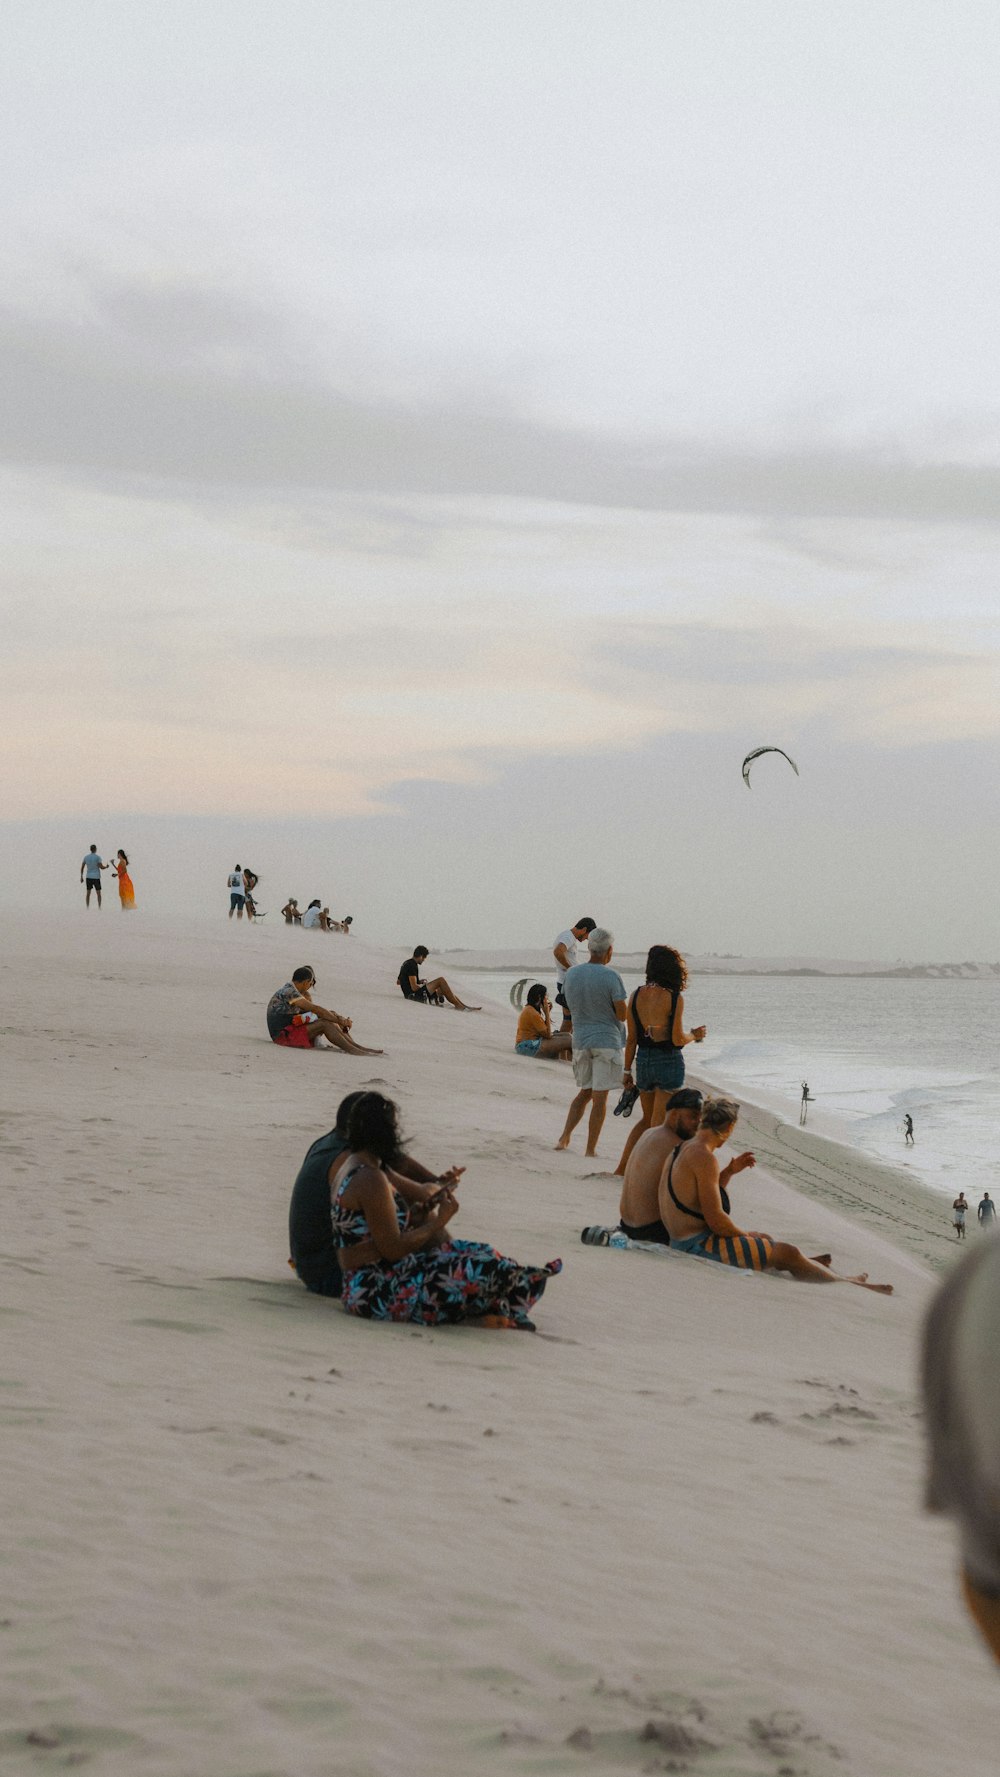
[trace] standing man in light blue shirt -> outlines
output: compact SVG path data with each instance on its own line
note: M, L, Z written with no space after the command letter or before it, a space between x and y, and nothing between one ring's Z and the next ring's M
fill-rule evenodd
M89 907L92 890L96 891L97 905L100 910L102 899L101 871L110 868L110 864L104 862L98 853L96 844L92 844L81 864L80 881L86 883L86 906Z
M591 1104L585 1157L596 1157L597 1144L606 1116L608 1091L621 1089L623 1077L624 1020L626 1016L626 990L619 974L609 966L613 950L613 934L598 926L588 934L589 960L568 970L562 988L572 1021L574 1078L580 1089L571 1104L557 1150L567 1150L572 1133Z

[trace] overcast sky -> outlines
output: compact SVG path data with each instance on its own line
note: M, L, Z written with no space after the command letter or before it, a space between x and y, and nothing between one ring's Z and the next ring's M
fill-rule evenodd
M210 907L238 850L261 872L267 901L320 894L374 937L406 940L416 920L437 944L539 943L586 909L635 947L660 939L703 950L996 959L1000 708L1000 230L1000 10L992 0L753 0L357 0L211 1L7 0L0 14L0 326L5 864L0 897L38 895L38 876L18 861L31 846L55 902L70 901L84 844L131 846L140 903ZM767 741L787 747L802 774L765 759L748 793L739 775L744 752Z

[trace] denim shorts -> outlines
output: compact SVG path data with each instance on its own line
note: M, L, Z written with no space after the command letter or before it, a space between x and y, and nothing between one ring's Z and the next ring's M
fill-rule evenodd
M515 1046L516 1053L528 1056L537 1056L540 1050L541 1038L521 1040Z
M640 1092L648 1092L656 1090L676 1090L683 1085L685 1077L685 1063L682 1051L676 1049L662 1050L637 1048L634 1079Z

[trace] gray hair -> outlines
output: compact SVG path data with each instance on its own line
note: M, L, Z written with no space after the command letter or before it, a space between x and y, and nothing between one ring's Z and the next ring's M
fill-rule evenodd
M599 957L605 955L613 948L613 934L605 928L596 927L590 933L587 940L589 952L592 956Z
M740 1107L736 1101L722 1097L707 1098L702 1108L700 1123L701 1128L720 1133L734 1125L738 1119Z

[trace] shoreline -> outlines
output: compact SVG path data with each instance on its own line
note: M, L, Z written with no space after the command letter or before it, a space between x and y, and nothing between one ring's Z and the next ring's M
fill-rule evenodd
M785 1121L780 1114L741 1095L736 1148L752 1147L760 1166L793 1189L857 1225L868 1228L936 1274L946 1270L960 1248L950 1229L945 1195L899 1169L864 1154L847 1143ZM711 1079L706 1073L690 1074L687 1080L708 1093L731 1096L736 1089Z

